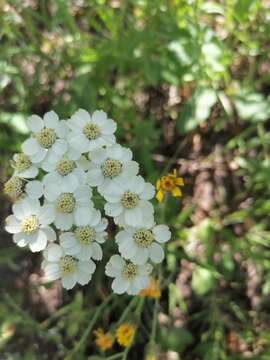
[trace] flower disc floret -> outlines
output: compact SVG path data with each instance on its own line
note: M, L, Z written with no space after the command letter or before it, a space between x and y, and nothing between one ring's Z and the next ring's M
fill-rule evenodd
M120 161L115 159L112 159L108 158L102 163L101 168L103 174L105 178L113 178L119 175L122 171L122 165Z
M137 205L139 201L140 200L138 195L129 191L126 191L122 196L121 201L122 205L127 209L134 209Z
M75 272L77 264L77 260L73 257L69 255L64 255L66 256L61 257L59 263L60 270L62 274L71 274Z
M22 195L23 191L23 187L24 183L23 180L16 176L14 176L8 180L4 185L4 193L10 197L13 198L17 198Z
M84 135L86 136L88 140L93 140L97 139L100 135L100 130L98 125L90 123L88 123L84 126L83 131Z
M28 169L32 164L31 160L23 153L21 153L16 155L16 161L13 162L13 165L14 169L18 171L18 172L22 172Z
M26 218L22 221L21 226L22 232L26 233L24 234L30 235L36 232L39 228L40 223L39 225L38 217L36 215L32 215Z
M122 273L125 278L129 280L131 280L135 278L137 274L137 266L134 264L130 262L126 262L126 263L123 268Z
M89 245L96 237L96 232L94 228L89 226L80 226L79 228L78 226L74 232L76 238L81 244L85 245Z
M74 169L76 165L75 166L75 161L67 159L61 159L56 165L56 169L59 175L65 176L71 173Z
M45 128L35 134L36 139L42 148L48 149L55 143L57 136L54 130L50 128Z
M135 242L139 247L143 248L147 248L151 245L154 240L154 238L153 234L151 230L144 229L140 229L136 231L133 236Z
M61 213L65 213L65 214L73 212L75 208L76 202L75 198L74 198L73 194L69 193L61 193L57 199L57 201L56 206L58 211Z

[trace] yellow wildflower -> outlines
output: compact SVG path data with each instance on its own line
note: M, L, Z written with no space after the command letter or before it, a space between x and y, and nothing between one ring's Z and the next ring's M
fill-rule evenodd
M159 287L159 283L157 279L151 278L151 280L149 286L146 288L141 290L139 294L139 296L144 297L148 297L157 299L160 298L161 294L160 288Z
M119 344L124 347L126 347L130 346L133 340L135 333L135 327L132 325L128 323L122 323L116 330L116 339Z
M105 333L103 329L100 328L94 331L95 338L96 336L95 342L96 346L103 351L105 351L112 348L113 342L113 337L111 333L109 332Z
M174 197L180 197L182 196L182 192L180 188L180 186L184 186L184 181L182 177L177 177L177 170L175 169L174 168L173 172L161 177L161 178L157 180L156 185L157 192L156 197L159 202L161 202L164 200L164 196L166 192L170 192Z

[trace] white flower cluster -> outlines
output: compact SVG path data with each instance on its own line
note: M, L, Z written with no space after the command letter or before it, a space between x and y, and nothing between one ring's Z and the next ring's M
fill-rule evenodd
M92 195L96 190L105 200L104 213L123 229L115 236L120 255L113 255L106 266L105 272L109 277L113 277L112 288L116 294L126 293L133 295L138 294L140 290L148 286L152 269L150 262L159 263L164 259L164 253L161 244L169 240L171 235L167 225L156 225L154 221L154 209L150 201L154 196L156 190L140 176L138 163L132 160L132 151L116 143L115 134L117 124L102 111L95 111L92 115L80 108L69 120L60 120L54 111L46 113L43 118L33 114L27 121L32 135L22 145L22 153L14 155L12 163L15 172L5 185L4 191L14 200L13 214L6 218L6 230L14 235L14 242L21 247L28 246L31 251L36 252L43 251L44 258L42 268L48 281L60 279L64 288L71 289L77 283L84 285L90 281L96 267L95 261L101 260L103 253L100 244L105 242L107 235L106 230L108 222L95 207Z

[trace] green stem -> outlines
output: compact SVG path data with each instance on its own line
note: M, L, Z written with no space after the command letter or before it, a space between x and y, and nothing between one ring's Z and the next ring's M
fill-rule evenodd
M88 338L88 337L92 330L101 313L104 308L111 300L114 295L115 294L111 294L111 295L107 297L103 303L99 306L94 315L91 322L90 322L88 326L84 332L82 336L73 349L68 357L68 359L72 359L75 358L71 356L75 355L84 350L85 344Z
M122 353L115 354L111 356L104 358L107 360L112 360L120 358L123 356L124 352L120 352Z

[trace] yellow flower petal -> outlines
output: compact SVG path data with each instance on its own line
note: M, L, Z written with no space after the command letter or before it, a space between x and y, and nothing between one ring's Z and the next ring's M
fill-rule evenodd
M175 184L179 186L184 186L184 182L183 178L179 177L177 179L176 177Z
M162 202L164 199L164 194L162 190L159 190L156 195L156 199L160 202Z
M161 182L159 178L156 183L156 189L159 190L161 186Z
M171 192L174 197L180 197L182 196L182 192L179 187L174 187Z

